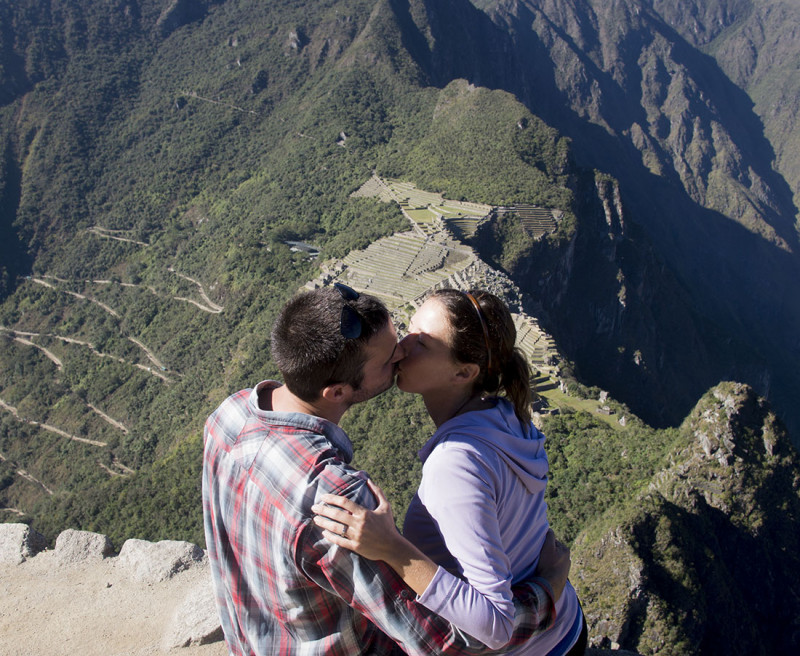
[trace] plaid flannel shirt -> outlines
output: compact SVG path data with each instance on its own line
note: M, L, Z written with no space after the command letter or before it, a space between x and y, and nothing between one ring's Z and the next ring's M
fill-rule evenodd
M322 493L341 494L374 509L376 501L366 485L367 474L347 466L352 457L352 445L343 430L329 421L308 415L259 410L258 390L280 384L266 380L251 390L243 390L226 399L206 422L204 441L203 496L205 535L220 618L229 652L236 656L397 654L397 644L408 654L489 654L494 652L416 602L414 594L385 563L370 561L326 541L312 520L311 506ZM515 587L515 631L508 649L553 624L555 611L549 586L528 582Z

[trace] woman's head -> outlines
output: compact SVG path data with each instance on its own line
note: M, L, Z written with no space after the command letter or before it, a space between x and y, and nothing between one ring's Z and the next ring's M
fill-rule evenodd
M524 422L530 421L531 390L527 363L519 350L515 348L516 330L511 314L503 301L491 293L481 290L472 290L467 293L451 289L436 291L428 298L412 321L412 333L421 321L429 326L427 332L435 331L441 341L446 342L450 358L456 363L472 363L479 368L472 384L474 392L495 394L502 390L514 406L518 418ZM434 386L437 370L430 368L426 384Z

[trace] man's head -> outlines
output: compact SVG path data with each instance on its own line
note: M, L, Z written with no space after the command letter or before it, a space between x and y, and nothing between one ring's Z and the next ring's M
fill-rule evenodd
M338 384L349 385L354 392L354 401L363 401L384 391L392 385L395 369L397 338L387 310L379 300L367 295L359 295L348 287L337 285L299 294L290 300L281 311L273 327L271 352L288 390L297 397L308 403L316 402L325 388Z

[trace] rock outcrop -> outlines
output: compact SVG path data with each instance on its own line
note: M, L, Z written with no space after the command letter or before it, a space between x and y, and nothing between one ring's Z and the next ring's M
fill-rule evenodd
M17 565L34 556L47 546L44 536L33 530L25 524L6 524L0 526L0 564L6 564Z
M120 564L126 568L135 580L145 583L155 583L166 580L180 572L206 560L202 549L196 545L181 541L162 541L155 543L143 540L130 539L125 542L119 555Z
M609 646L612 642L648 654L684 656L706 653L796 654L800 645L800 573L798 523L800 519L800 476L790 442L770 408L746 385L723 382L703 397L681 428L681 436L666 467L624 507L613 509L580 534L573 547L573 573L596 646Z
M68 529L58 535L55 545L55 554L60 564L65 565L88 561L95 561L110 557L113 553L113 545L107 536L91 532Z
M43 543L23 524L0 524L0 648L1 656L21 656L34 653L52 656L79 654L87 656L179 654L183 656L223 656L227 653L217 615L206 557L202 550L190 543L170 541L151 543L140 540L127 540L119 556L111 556L110 543L104 535L68 529L58 536L55 549L36 552L30 545ZM633 652L590 649L586 656L638 656ZM25 551L24 560L15 556ZM6 559L8 552L15 557Z
M190 543L178 541L150 542L132 539L125 542L118 556L114 556L110 540L105 535L69 529L59 535L52 550L46 549L44 538L24 524L0 524L0 651L2 655L39 653L46 654L157 654L183 647L182 654L222 655L226 653L214 598L207 558L202 548Z

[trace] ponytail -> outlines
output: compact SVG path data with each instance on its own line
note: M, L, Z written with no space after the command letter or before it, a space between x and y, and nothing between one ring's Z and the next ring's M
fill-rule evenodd
M523 425L530 423L532 419L530 409L532 398L529 369L527 362L518 348L514 347L510 358L503 362L503 368L501 372L501 386L505 392L505 395L514 407L515 413L517 417Z

